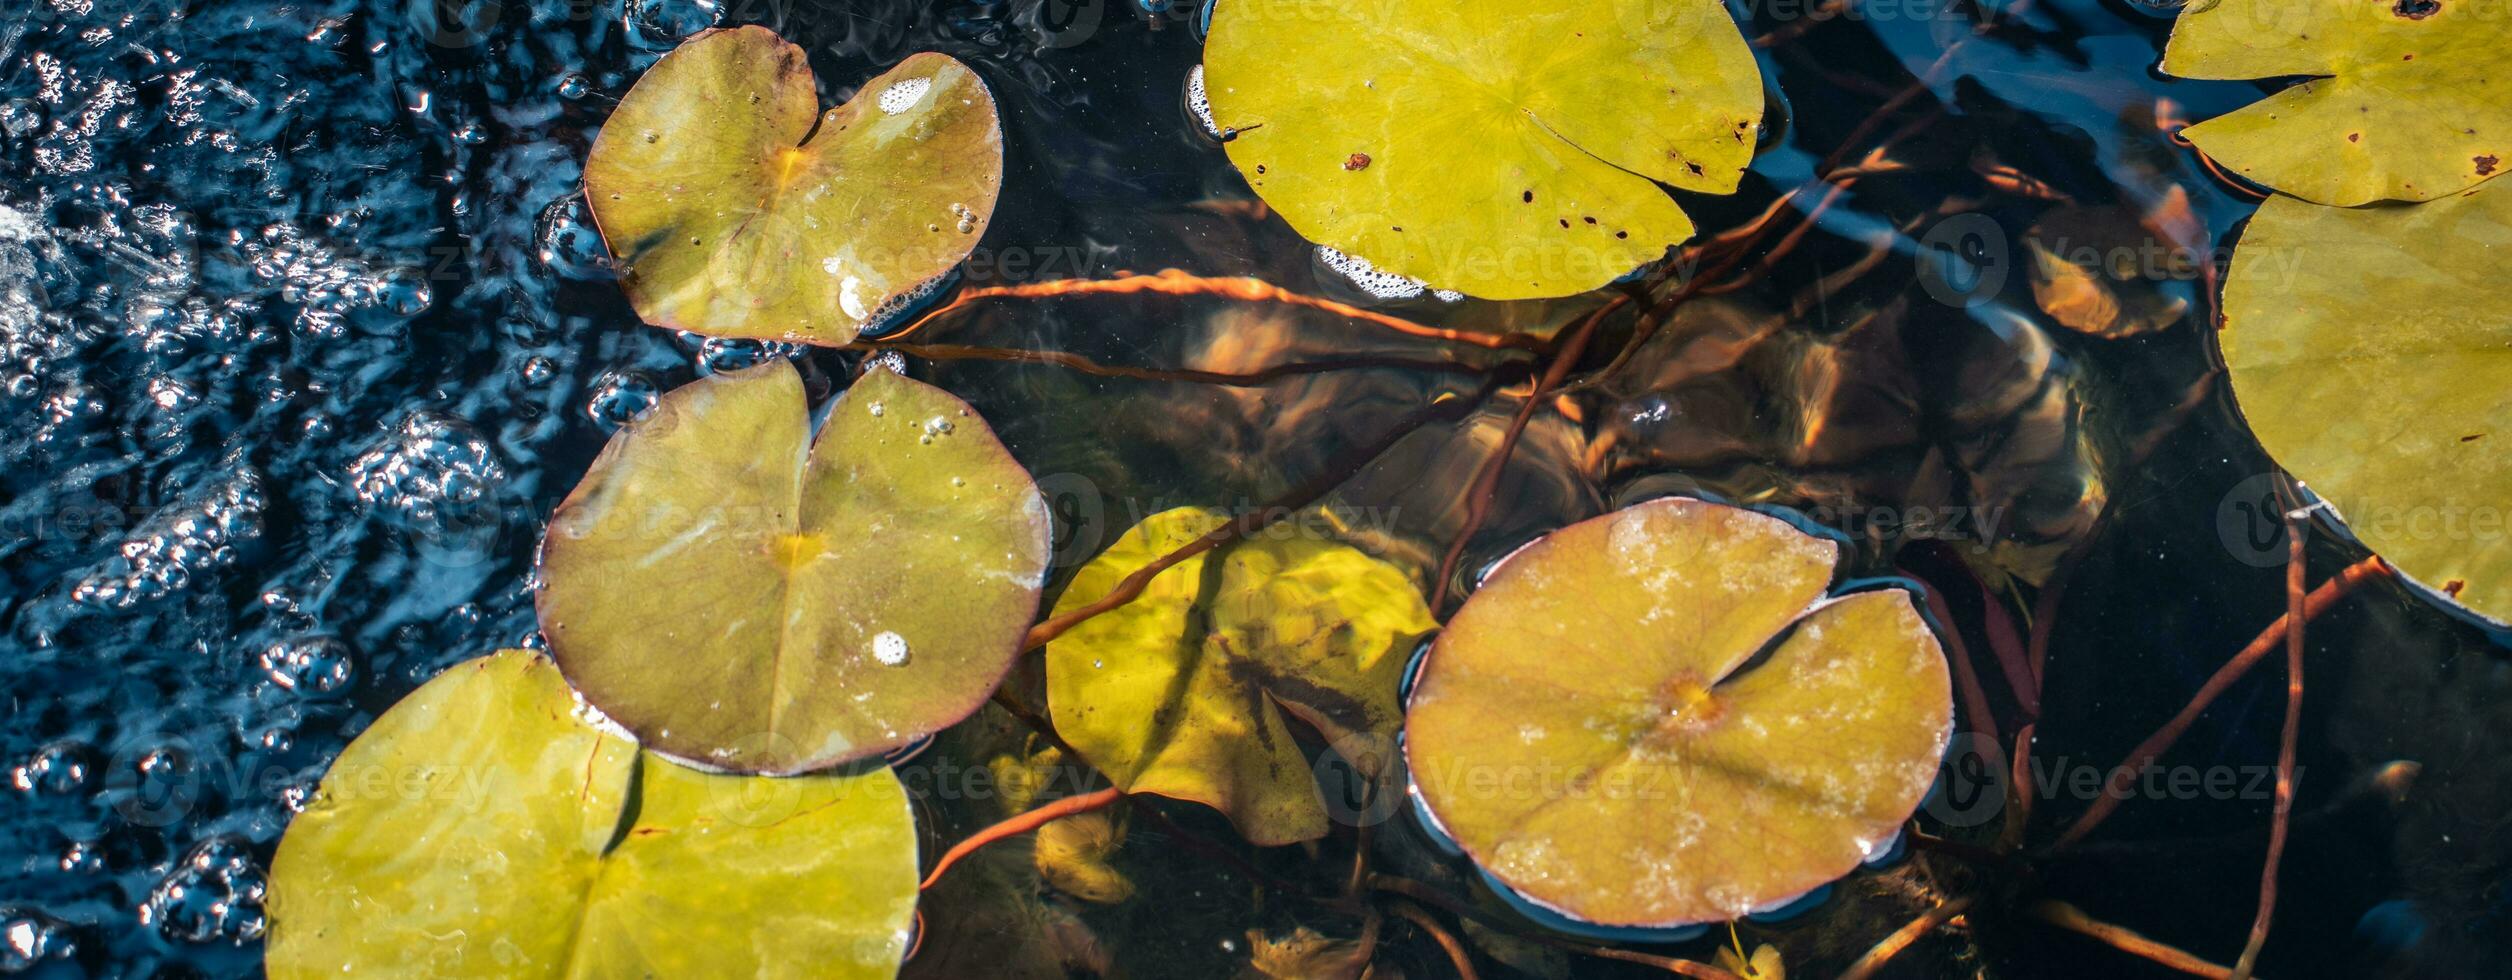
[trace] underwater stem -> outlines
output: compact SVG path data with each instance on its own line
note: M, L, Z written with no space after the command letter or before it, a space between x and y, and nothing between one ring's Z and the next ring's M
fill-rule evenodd
M1404 334L1496 349L1542 350L1548 345L1540 338L1523 333L1487 334L1432 326L1322 298L1292 292L1259 279L1247 277L1202 277L1172 267L1150 275L1122 273L1107 280L1068 279L969 289L890 336L894 339L912 334L947 313L978 299L1153 293L1177 296L1213 296L1251 302L1270 302L1313 309L1380 326Z
M1014 816L984 829L957 844L944 854L919 887L919 891L931 889L943 874L963 858L990 843L1035 830L1054 820L1107 807L1125 796L1117 787L1108 787L1094 792L1060 799Z
M1839 980L1866 980L1876 974L1897 955L1937 928L1959 916L1973 904L1974 897L1967 895L1949 899L1912 920L1877 944L1840 974Z
M2095 920L2070 904L2054 900L2045 900L2034 905L2027 911L2031 916L2049 924L2092 938L2121 951L2137 956L2166 967L2213 980L2224 980L2232 974L2227 968L2208 962L2180 949L2157 942L2127 928Z
M2203 711L2284 640L2290 623L2316 618L2367 580L2391 574L2390 568L2375 555L2350 566L2306 595L2299 620L2289 613L2273 623L2238 654L2217 671L2179 713L2131 752L2127 760L2114 770L2093 805L2049 848L2050 852L2062 851L2078 842L2112 813L2128 795L2131 782L2175 743Z
M1460 980L1479 980L1479 976L1473 965L1469 954L1459 941L1426 912L1412 903L1400 900L1389 903L1389 909L1433 938L1446 954Z
M2281 737L2270 835L2263 867L2256 914L2245 946L2231 973L2232 980L2249 980L2268 933L2276 901L2278 872L2288 836L2297 779L2296 762L2304 685L2306 570L2305 540L2309 508L2290 510L2287 515L2289 554L2287 570L2288 620L2293 624L2286 634L2288 686L2285 716Z

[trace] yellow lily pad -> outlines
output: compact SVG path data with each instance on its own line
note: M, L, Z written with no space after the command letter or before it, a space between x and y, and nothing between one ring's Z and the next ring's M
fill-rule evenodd
M916 897L916 842L907 797L890 770L778 780L705 774L641 753L634 743L579 720L568 688L550 663L527 651L508 651L455 666L386 712L340 756L280 843L270 884L268 973L276 979L401 975L443 978L690 976L885 978L894 976L908 940Z
M2300 76L2306 79L2253 105L2190 127L2185 134L2196 146L2235 172L2281 192L2328 205L2351 206L2386 200L2427 201L2458 192L2512 167L2512 78L2502 71L2503 54L2512 50L2512 22L2500 0L2222 0L2188 6L2177 21L2162 64L2168 74L2201 79L2264 79Z
M584 697L656 750L716 768L772 774L805 771L887 752L966 717L982 704L1011 665L1036 609L1048 553L1049 514L1029 476L967 404L941 390L874 367L836 400L815 440L800 377L781 362L699 380L664 396L649 416L622 429L553 516L543 547L538 611L554 658Z
M1435 624L1415 584L1398 569L1294 520L1179 564L1156 577L1138 599L1080 624L1047 646L1050 711L1058 733L1119 788L1208 804L1228 815L1243 837L1262 846L1323 837L1329 819L1312 770L1283 718L1286 711L1329 739L1392 736L1401 721L1395 696L1409 651ZM1125 576L1226 523L1228 516L1200 508L1179 508L1148 517L1077 573L1057 604L1058 615L1106 596Z
M2219 336L2237 404L2256 437L2277 463L2334 506L2357 538L2403 572L2494 622L2512 621L2512 537L2504 516L2512 500L2512 398L2512 291L2505 287L2500 256L2512 253L2512 185L2491 183L2428 204L2359 209L2329 208L2283 197L2266 202L2244 231L2225 290L2226 330Z
M1315 3L1304 0L1230 0L1217 6L1205 50L1205 83L1216 124L1236 131L1226 150L1254 190L1309 240L1365 259L1379 270L1493 300L1563 296L1599 288L1692 237L1694 224L1659 185L1720 195L1734 191L1753 154L1764 99L1757 64L1726 8L1715 0L1607 0L1583 4L1402 0L1380 3Z
M1826 596L1839 546L1763 513L1688 499L1660 499L1579 523L1542 538L1508 559L1475 590L1432 647L1413 692L1406 724L1408 762L1422 800L1445 831L1491 874L1537 904L1593 924L1658 928L1721 920L1786 901L1847 873L1894 836L1928 790L1949 737L1952 698L1944 654L1902 590Z
M762 27L702 32L659 60L628 92L597 137L583 171L588 203L621 270L621 282L638 314L650 324L712 335L843 345L967 257L991 220L1002 177L1002 136L994 100L979 75L947 54L919 53L863 85L857 97L823 114L805 53Z

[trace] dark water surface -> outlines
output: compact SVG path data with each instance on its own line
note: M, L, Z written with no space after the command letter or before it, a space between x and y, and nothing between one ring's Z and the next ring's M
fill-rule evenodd
M1552 331L1598 303L1371 300L1262 209L1182 104L1199 46L1188 16L1109 3L721 0L14 0L0 15L0 768L0 970L48 976L240 976L258 973L266 861L328 762L376 713L452 662L535 640L529 569L543 520L617 425L697 374L793 356L821 381L846 378L854 355L695 339L637 323L576 197L581 160L610 105L661 51L709 24L767 23L808 49L828 99L913 51L944 50L977 66L1003 104L1010 160L1002 206L964 286L1161 270L1247 276L1454 326ZM2259 85L2170 83L2153 72L2171 11L2085 0L1881 7L1813 21L1795 4L1752 11L1773 103L1768 145L1738 196L1684 202L1708 233L1745 225L1836 162L1870 169L1743 287L1697 298L1644 345L1619 324L1524 436L1464 565L1481 566L1538 533L1634 500L1682 490L1798 507L1863 541L1860 572L1926 577L1983 665L1998 627L2041 605L2051 626L2035 756L2045 773L2030 840L2045 843L2089 801L2073 773L2111 765L2284 607L2267 463L2212 378L2204 265L2252 207L2166 134L2257 97ZM1456 370L1344 370L1247 387L1095 377L1048 365L911 359L908 370L973 400L1054 498L1061 571L1140 518L1174 505L1256 505L1329 473L1428 398L1527 373L1518 356L1402 338L1321 314L1218 300L1141 297L980 302L917 340L1073 352L1113 365L1230 371L1372 353L1456 363ZM2264 976L2503 976L2510 948L2512 665L2480 636L2387 584L2315 623L2301 800ZM2167 760L2193 780L2129 802L2086 848L2006 874L1930 857L1853 877L1812 913L1745 931L1822 977L1949 892L1994 881L1980 911L1910 951L1891 976L2173 976L2018 914L2045 897L2227 962L2251 919L2284 686L2273 668L2232 689ZM1250 957L1249 930L1344 929L1249 885L1248 869L1166 839L1140 829L1120 860L1141 893L1116 907L1020 894L1002 919L938 927L914 968L929 975L1028 975L1015 955L1131 976L1227 976ZM1333 496L1354 537L1426 576L1463 523L1462 493L1524 395L1523 384L1363 465ZM2071 332L2034 303L2027 240L2164 257L2127 288L2168 314L2161 329L2116 339ZM1959 754L1926 825L1964 840L1993 836L2000 803L1977 792L1991 760ZM1480 900L1400 819L1377 836L1380 863ZM1247 856L1270 875L1328 880L1350 859L1350 831L1317 846ZM1383 937L1382 971L1445 975L1438 948L1397 924ZM1613 975L1625 966L1530 953L1485 975ZM939 799L924 806L929 853L990 818ZM2362 556L2326 538L2313 544L2315 578ZM1218 818L1180 806L1176 832L1230 839ZM1779 214L1783 233L1825 193L1816 185ZM1664 950L1707 958L1711 939Z

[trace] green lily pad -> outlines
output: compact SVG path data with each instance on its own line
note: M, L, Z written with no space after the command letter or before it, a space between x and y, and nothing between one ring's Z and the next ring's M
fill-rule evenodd
M1002 135L994 101L980 76L950 56L920 52L864 85L855 99L822 114L805 53L762 27L703 32L659 60L622 99L592 147L584 172L587 201L611 251L622 264L621 281L636 311L650 324L712 335L844 344L967 257L982 235L995 206L1002 176Z
M2185 133L2204 152L2241 175L2290 195L2340 207L2386 200L2427 201L2458 192L2512 167L2512 78L2502 71L2503 54L2512 50L2512 21L2494 0L2221 0L2188 6L2178 19L2162 65L2166 72L2187 78L2232 79L2307 78L2256 104L2191 127Z
M1688 499L1662 499L1568 526L1513 554L1474 591L1433 646L1416 684L1406 723L1408 763L1421 798L1446 832L1492 874L1533 901L1579 919L1612 926L1663 927L1726 919L1800 895L1848 872L1892 838L1929 789L1950 734L1951 694L1944 654L1902 590L1826 597L1839 547L1766 514Z
M1396 568L1294 521L1178 564L1155 578L1138 599L1079 624L1047 647L1048 695L1058 733L1119 788L1208 804L1228 815L1243 837L1262 846L1322 837L1328 817L1311 768L1282 716L1287 712L1329 739L1391 738L1401 719L1395 695L1410 650L1435 624L1415 584ZM1223 525L1229 517L1201 508L1179 508L1148 517L1078 572L1058 602L1057 614L1097 601L1135 570Z
M1714 0L1612 0L1583 4L1526 4L1499 0L1314 3L1303 0L1231 0L1217 6L1205 50L1206 86L1216 124L1236 130L1227 152L1254 190L1306 238L1365 259L1379 270L1494 300L1562 296L1599 288L1692 237L1694 224L1658 184L1707 193L1732 193L1753 154L1764 99L1756 61L1724 6Z
M960 720L981 705L1009 668L1036 609L1048 553L1049 515L1029 476L967 405L948 393L884 369L871 369L836 401L815 441L800 377L783 362L700 380L663 396L652 415L621 430L553 516L543 547L538 611L554 658L585 698L657 751L725 770L776 773L806 771L885 752Z
M2226 327L2220 338L2236 401L2252 432L2277 462L2336 508L2356 537L2403 572L2495 622L2512 621L2512 538L2504 517L2512 501L2512 384L2512 289L2506 289L2499 256L2512 252L2512 185L2491 183L2427 205L2336 209L2280 197L2266 202L2244 231L2225 290Z
M703 976L888 978L906 950L916 898L916 842L906 794L890 771L777 780L707 774L668 763L578 718L569 690L551 664L528 651L507 651L453 667L378 718L333 764L309 807L291 823L278 849L270 884L268 971L275 979L408 974L447 978Z

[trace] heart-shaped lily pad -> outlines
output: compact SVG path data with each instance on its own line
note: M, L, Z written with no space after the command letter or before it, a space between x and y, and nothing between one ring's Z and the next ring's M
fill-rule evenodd
M778 780L704 774L639 752L637 745L579 720L569 689L549 663L528 651L509 651L455 666L385 713L340 756L280 843L271 878L268 971L274 978L410 975L437 977L892 977L906 948L916 899L916 840L906 794L890 770Z
M1002 137L994 101L980 77L950 56L921 52L865 84L855 99L822 114L805 52L762 27L701 33L659 60L623 98L592 147L583 175L588 201L606 242L623 267L620 279L640 317L652 324L713 335L843 344L964 259L980 239L993 211L1002 177Z
M1228 814L1243 837L1264 846L1317 838L1327 831L1327 814L1311 768L1282 716L1286 711L1330 739L1372 735L1390 739L1400 721L1396 693L1405 661L1421 635L1436 626L1416 586L1399 570L1294 520L1177 565L1154 578L1139 598L1080 624L1047 646L1048 692L1058 733L1120 788L1205 803ZM1229 517L1196 507L1154 514L1079 571L1058 602L1058 614L1098 600L1134 571L1223 525Z
M2512 47L2512 18L2496 0L2219 0L2187 7L2177 22L2162 65L2178 77L2213 79L2306 78L2259 103L2191 127L2185 133L2198 147L2239 174L2287 194L2330 205L2351 206L2385 200L2424 201L2455 193L2512 167L2512 76L2503 71L2502 58Z
M2266 201L2243 234L2225 290L2226 327L2220 337L2236 400L2253 433L2276 461L2335 507L2355 536L2401 571L2497 623L2512 621L2512 454L2503 443L2512 437L2512 292L2503 276L2501 256L2512 253L2512 186L2497 181L2429 204L2372 208L2330 208L2284 197Z
M1692 237L1693 223L1658 184L1711 193L1732 193L1752 155L1764 100L1757 64L1725 7L1716 0L1609 0L1575 5L1469 0L1316 3L1305 0L1231 0L1218 5L1205 51L1205 83L1216 124L1236 131L1227 152L1254 189L1306 238L1367 260L1379 270L1494 300L1562 296L1598 288Z
M967 404L941 390L875 367L837 400L814 441L803 386L791 365L779 363L705 378L665 395L650 416L621 430L554 515L543 548L538 611L554 657L584 697L659 752L730 770L789 774L883 753L962 719L981 704L1008 670L1036 608L1048 553L1049 515L1030 478Z
M1825 597L1839 547L1767 514L1694 500L1665 498L1557 530L1507 559L1471 595L1429 652L1407 711L1407 756L1420 797L1445 831L1490 873L1537 904L1594 924L1656 928L1727 919L1790 899L1847 873L1897 832L1928 790L1949 737L1951 690L1942 649L1900 589Z

